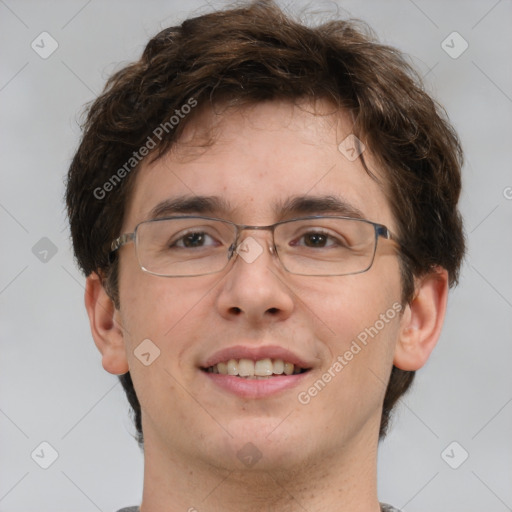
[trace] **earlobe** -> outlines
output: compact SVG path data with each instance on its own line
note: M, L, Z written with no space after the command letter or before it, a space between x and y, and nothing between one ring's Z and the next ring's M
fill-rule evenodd
M445 269L438 267L416 282L414 298L406 307L401 320L400 333L395 350L394 365L402 370L413 371L418 370L426 363L440 336L445 314L448 294L448 274Z
M123 332L116 318L118 313L113 302L108 295L97 273L92 273L86 278L85 298L85 305L89 318L91 330L95 343L102 356L102 364L104 369L110 373L115 374L122 374L127 373L129 369L125 351L125 342Z

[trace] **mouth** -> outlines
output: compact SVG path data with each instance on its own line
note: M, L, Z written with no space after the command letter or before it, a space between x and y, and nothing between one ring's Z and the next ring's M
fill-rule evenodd
M287 375L285 376L295 375L307 372L311 368L305 368L291 362L280 359L275 359L267 358L256 360L244 358L240 359L231 359L200 369L203 371L209 373L234 376L246 379L267 380L276 376Z
M199 368L201 372L217 390L226 391L245 399L266 398L297 386L313 368L313 364L307 362L292 352L277 346L262 346L258 347L244 346L235 346L218 352L205 361Z

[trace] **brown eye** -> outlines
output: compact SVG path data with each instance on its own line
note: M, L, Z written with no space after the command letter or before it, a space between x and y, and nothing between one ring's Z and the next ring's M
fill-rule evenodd
M203 231L196 231L187 233L176 239L171 243L169 244L169 248L176 248L181 249L185 248L190 249L196 248L211 247L218 245L218 243L208 234Z
M298 247L303 247L315 249L332 248L341 248L346 247L346 243L340 237L322 230L310 230L299 235L290 245Z
M203 233L193 233L182 238L184 247L193 247L202 246L204 243L205 238L205 234Z
M329 237L324 234L317 233L314 233L310 234L304 235L304 241L306 246L311 247L324 247L327 242L328 238Z

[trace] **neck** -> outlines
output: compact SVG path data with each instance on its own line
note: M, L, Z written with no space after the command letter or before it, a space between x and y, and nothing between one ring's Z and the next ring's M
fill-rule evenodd
M377 441L375 436L363 436L348 443L341 449L304 458L302 463L293 463L289 467L285 461L258 468L258 464L242 471L239 467L222 467L203 460L196 459L190 454L183 454L175 447L166 446L156 441L158 437L148 436L145 442L145 464L143 498L140 512L157 512L164 510L171 512L258 512L262 510L285 512L302 512L306 510L322 510L328 512L380 512L377 496L376 475Z

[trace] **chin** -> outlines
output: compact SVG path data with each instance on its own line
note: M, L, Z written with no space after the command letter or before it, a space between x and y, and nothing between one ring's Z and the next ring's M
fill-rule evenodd
M210 443L207 449L211 459L215 460L219 467L230 470L257 471L262 470L267 471L280 470L294 467L298 463L303 462L307 455L307 446L304 441L311 438L311 431L305 428L303 433L298 432L290 433L290 423L286 426L287 419L273 418L260 418L246 419L226 424L226 428L232 436L225 433L221 434L222 440L215 440L215 436L209 437Z

